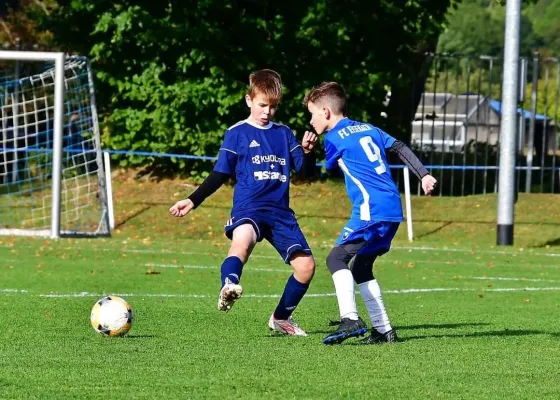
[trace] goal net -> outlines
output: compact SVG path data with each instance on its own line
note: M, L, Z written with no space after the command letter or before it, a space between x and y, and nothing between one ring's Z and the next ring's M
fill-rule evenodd
M110 234L106 185L100 145L100 135L96 111L91 67L85 57L65 57L63 53L21 52L0 51L0 234L9 235L58 236L102 236Z

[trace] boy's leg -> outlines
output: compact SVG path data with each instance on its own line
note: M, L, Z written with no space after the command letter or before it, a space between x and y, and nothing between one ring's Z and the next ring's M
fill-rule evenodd
M315 263L312 255L307 254L300 252L295 252L290 258L290 263L294 272L289 278L284 289L283 293L277 306L269 321L269 328L282 333L290 335L303 336L308 336L298 325L293 319L292 315L307 291L315 271Z
M327 266L332 275L334 285L341 319L339 327L332 333L327 336L322 342L326 344L338 344L351 337L363 336L367 331L367 327L358 315L355 298L354 287L354 280L351 272L349 268L349 264L357 252L366 243L364 242L335 246L332 250L327 258Z
M218 310L227 312L231 309L235 301L240 298L243 292L241 285L239 284L242 272L243 266L247 261L258 239L255 227L250 223L244 223L233 228L230 234L232 242L228 253L228 257L223 261L221 268L221 281L222 285L218 301Z
M291 335L306 336L306 333L292 320L292 315L307 291L315 271L315 262L305 238L300 228L294 215L290 213L278 215L269 233L266 238L275 248L283 258L286 263L291 265L294 271L293 275L289 277L280 300L274 312L271 316L269 322L269 328L285 334Z
M398 228L399 223L381 223L371 228L373 232L370 238L368 245L361 249L351 262L351 271L367 309L372 325L372 335L363 341L368 344L372 343L393 342L397 340L396 334L391 326L390 321L384 303L380 287L378 282L375 278L373 272L373 265L377 257L384 254L389 251L390 244Z
M384 334L392 329L389 318L386 311L382 296L380 287L373 274L373 266L376 256L372 255L357 255L352 264L352 272L355 281L359 288L360 292L365 304L373 326L378 332Z

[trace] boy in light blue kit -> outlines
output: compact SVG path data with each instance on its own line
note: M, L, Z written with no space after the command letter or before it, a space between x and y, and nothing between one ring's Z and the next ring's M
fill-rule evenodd
M318 135L325 134L326 169L333 169L338 165L344 174L348 196L352 203L352 214L327 258L327 266L332 274L340 312L341 321L338 329L323 340L324 344L337 344L350 337L363 336L367 331L366 325L358 315L354 291L354 281L358 286L372 323L371 335L361 341L365 344L397 342L396 332L392 328L383 301L379 285L373 274L373 266L375 259L389 251L391 243L403 218L401 199L388 167L386 151L394 152L421 181L425 194L430 195L437 183L407 146L371 124L354 121L346 117L346 95L342 86L335 82L325 82L310 91L305 97L304 102L312 116L311 123Z
M244 96L251 116L231 126L226 132L215 167L208 177L188 198L177 202L169 211L173 216L182 217L198 206L232 176L236 179L231 217L225 224L225 234L231 241L230 250L221 267L221 288L218 299L218 310L228 312L244 292L240 283L243 268L256 244L264 239L272 244L286 264L292 265L294 272L288 280L278 305L270 317L268 325L270 329L287 335L306 336L306 332L293 321L292 314L305 294L314 275L315 263L308 244L289 205L290 170L294 169L296 173L307 170L312 171L315 165L314 155L311 151L317 138L315 134L307 132L300 146L289 127L272 122L282 95L282 84L279 74L271 70L261 70L250 74L248 95Z

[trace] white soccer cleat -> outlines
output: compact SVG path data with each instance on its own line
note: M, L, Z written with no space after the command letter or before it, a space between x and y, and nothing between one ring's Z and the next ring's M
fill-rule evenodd
M218 310L227 312L230 311L234 303L242 296L243 292L242 287L238 284L233 283L227 278L225 284L220 291L218 302Z
M283 334L294 336L307 336L306 332L298 326L291 316L286 320L275 319L274 314L272 314L269 320L269 329Z

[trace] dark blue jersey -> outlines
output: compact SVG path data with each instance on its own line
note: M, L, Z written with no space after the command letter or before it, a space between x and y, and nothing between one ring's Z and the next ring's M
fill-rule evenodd
M271 122L265 126L260 126L248 120L243 120L227 129L214 171L225 173L235 177L236 183L234 191L232 215L236 215L241 211L260 209L290 211L289 202L290 170L300 171L303 166L304 154L292 131L288 127Z
M325 135L326 168L331 170L338 165L344 173L348 195L352 203L352 219L359 219L365 221L380 221L399 222L403 221L401 198L389 170L385 150L391 147L395 139L380 129L368 124L344 118L340 121Z

